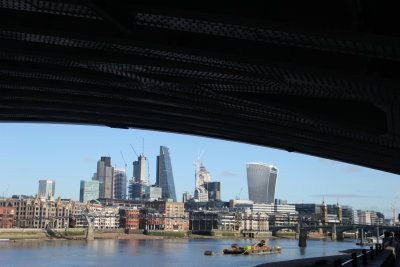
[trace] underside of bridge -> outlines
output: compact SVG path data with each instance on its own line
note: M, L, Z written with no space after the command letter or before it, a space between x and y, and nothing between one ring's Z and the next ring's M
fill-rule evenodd
M135 128L161 130L227 139L283 149L366 166L399 174L400 170L400 61L400 17L397 9L386 1L366 0L258 1L206 1L181 3L176 1L58 0L0 0L0 122L54 122L101 125L124 128Z

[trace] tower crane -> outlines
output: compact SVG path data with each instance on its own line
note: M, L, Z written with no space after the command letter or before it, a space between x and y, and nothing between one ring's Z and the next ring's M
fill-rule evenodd
M396 195L391 207L393 212L393 224L396 224L396 208L395 206L400 194L400 188L399 188L396 193Z
M120 152L122 157L125 165L125 171L126 173L127 165L127 164L122 152L121 150Z
M130 146L135 154L136 154L136 155L139 159L139 156L131 144L130 145Z
M400 192L400 188L399 188L396 193L396 195L391 207L393 212L393 224L396 224L396 208L395 206L397 201L399 197Z
M147 161L148 167L148 182L150 185L150 175L151 177L150 168L149 161Z
M236 197L237 200L240 200L240 196L242 192L243 188L244 187L241 188L239 193Z

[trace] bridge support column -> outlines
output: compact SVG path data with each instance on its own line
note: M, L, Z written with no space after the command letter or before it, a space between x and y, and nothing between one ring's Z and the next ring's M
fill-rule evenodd
M300 235L300 223L298 223L296 229L295 235L295 239L299 239Z
M272 236L277 236L278 230L273 230L272 232Z
M358 240L359 238L359 230L357 229L354 236L354 239Z
M344 241L344 232L338 232L337 235L337 240L340 241Z
M305 247L307 246L306 242L307 238L307 230L303 229L300 229L299 234L299 247Z
M364 243L364 230L365 229L361 228L361 241L360 242L362 246Z
M334 223L332 227L331 238L333 240L337 240L336 223L335 225Z
M94 239L94 234L93 227L89 226L88 226L86 234L86 240L89 241L93 241Z

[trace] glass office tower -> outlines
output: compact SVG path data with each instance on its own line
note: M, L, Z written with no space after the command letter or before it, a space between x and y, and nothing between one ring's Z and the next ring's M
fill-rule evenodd
M103 195L102 191L103 189L103 182L95 180L87 181L82 180L80 184L80 197L79 201L82 202L86 203L87 201L99 199L100 195Z
M205 182L204 185L205 188L208 192L208 199L210 200L221 201L221 183L219 182Z
M114 192L113 197L115 199L126 199L127 184L127 180L126 173L125 169L115 169L114 167L113 184L113 188Z
M162 196L163 200L171 200L176 203L176 197L174 181L173 175L170 155L168 147L162 146L160 148L160 154L157 158L157 168L156 185L162 188Z
M97 164L97 178L96 180L103 182L103 188L101 191L102 195L98 196L101 198L112 198L114 193L113 186L113 179L114 169L111 165L111 157L101 157Z
M253 201L260 204L265 203L274 203L276 186L278 174L278 169L274 166L263 163L247 163L247 176L248 186L249 200Z
M39 187L38 192L39 196L42 201L55 201L55 181L51 180L39 180Z

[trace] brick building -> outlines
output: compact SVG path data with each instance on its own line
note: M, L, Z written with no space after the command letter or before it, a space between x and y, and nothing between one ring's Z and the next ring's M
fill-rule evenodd
M0 207L0 228L12 228L14 225L15 207Z
M155 201L153 202L146 202L145 204L146 208L151 208L156 210L160 213L164 215L165 219L165 224L164 231L189 231L189 213L184 211L184 203L171 202L161 201Z
M133 208L125 207L124 208L120 208L119 213L120 211L120 227L125 229L126 230L137 230L139 229L140 219L140 210L134 207Z
M159 212L159 211L152 208L144 208L140 210L140 224L139 228L141 229L148 230L165 230L165 214Z
M0 201L0 207L12 207L15 209L14 222L15 227L28 228L62 228L69 227L69 220L70 212L74 204L71 200L62 200L59 198L55 201L41 201L37 195L34 199L13 199L13 198Z

